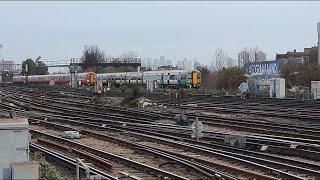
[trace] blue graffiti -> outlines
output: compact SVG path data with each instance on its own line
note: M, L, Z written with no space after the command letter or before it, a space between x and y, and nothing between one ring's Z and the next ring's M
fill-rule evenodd
M254 74L269 75L275 75L279 74L282 63L282 61L263 61L265 62L248 63L244 65L245 69L246 69L246 73L250 75Z

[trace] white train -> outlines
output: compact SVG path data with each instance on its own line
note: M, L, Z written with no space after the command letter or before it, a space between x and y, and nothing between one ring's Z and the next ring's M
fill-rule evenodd
M145 85L149 81L156 81L159 85L170 86L182 87L193 88L199 88L201 81L201 76L200 71L196 70L159 70L157 71L134 72L107 73L97 74L97 79L103 83L109 83L120 86L123 85Z

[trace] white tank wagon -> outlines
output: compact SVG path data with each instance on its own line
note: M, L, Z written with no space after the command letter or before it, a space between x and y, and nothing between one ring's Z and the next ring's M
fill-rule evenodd
M159 70L157 71L134 72L105 73L101 74L97 74L97 79L105 83L109 83L120 86L123 85L146 85L148 81L153 81L160 85L169 86L181 87L192 88L196 88L200 87L201 79L201 75L200 71L196 70Z
M34 75L28 76L28 83L33 84L50 84L48 83L53 82L56 84L67 84L71 82L71 74L67 73L69 74L61 74L41 75ZM81 84L90 85L94 85L96 81L96 74L92 72L88 72L86 73L77 73L77 80L78 82L81 81ZM14 76L13 79L13 83L16 84L22 84L26 83L26 76Z

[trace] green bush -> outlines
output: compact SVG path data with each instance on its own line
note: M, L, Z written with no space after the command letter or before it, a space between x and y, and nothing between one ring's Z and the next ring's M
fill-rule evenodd
M35 153L31 155L31 159L35 161L39 164L40 170L40 179L45 180L62 180L65 178L62 178L55 168L46 161L44 157L43 157L41 153L35 152L37 153Z

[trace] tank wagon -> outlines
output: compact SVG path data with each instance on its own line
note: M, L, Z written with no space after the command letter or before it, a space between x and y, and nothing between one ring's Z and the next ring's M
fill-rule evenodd
M53 82L56 84L67 84L71 82L71 74L54 74L50 75L36 75L28 76L28 83L33 84L50 84L48 83ZM93 86L96 82L96 74L93 72L89 72L85 73L77 73L77 79L78 83L80 80L82 85L83 84L90 86ZM14 76L13 79L13 83L16 84L24 84L26 81L26 76Z
M175 87L196 88L200 88L201 79L201 75L200 71L196 70L160 70L156 71L134 72L109 73L97 74L97 79L104 83L108 83L114 84L119 86L122 85L146 85L148 81L154 81L160 85L167 86Z

